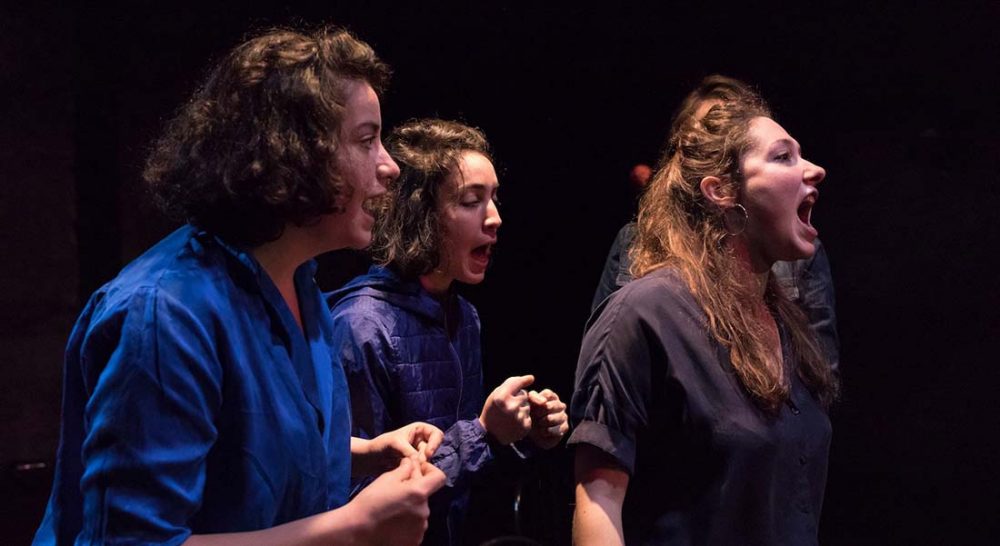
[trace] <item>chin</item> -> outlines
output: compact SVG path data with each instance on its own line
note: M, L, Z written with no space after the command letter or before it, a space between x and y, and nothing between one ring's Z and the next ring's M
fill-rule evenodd
M815 254L816 248L814 241L803 241L795 246L794 251L795 257L791 258L785 261L791 261L810 258Z
M370 232L363 235L360 234L354 238L352 242L348 247L356 250L363 250L367 248L371 245L372 240L372 236Z
M477 274L467 273L460 279L456 279L461 282L468 285L475 285L479 284L484 281L485 277L485 273Z

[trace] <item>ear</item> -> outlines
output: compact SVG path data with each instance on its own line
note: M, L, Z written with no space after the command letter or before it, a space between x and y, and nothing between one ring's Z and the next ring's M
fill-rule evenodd
M714 176L708 176L703 178L700 184L700 189L702 193L708 201L721 208L728 208L732 206L736 203L736 195L730 195L731 188L729 184L725 183L721 178Z

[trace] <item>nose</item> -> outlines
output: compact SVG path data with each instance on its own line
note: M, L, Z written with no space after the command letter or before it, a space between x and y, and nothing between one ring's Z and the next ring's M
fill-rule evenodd
M498 230L502 223L502 221L496 202L492 199L488 201L487 209L487 213L484 226L487 230L494 231Z
M376 177L380 186L384 189L394 180L400 175L400 168L380 142L379 145L381 149L376 168Z
M806 167L803 174L804 181L813 186L817 185L825 179L826 173L824 168L805 159Z

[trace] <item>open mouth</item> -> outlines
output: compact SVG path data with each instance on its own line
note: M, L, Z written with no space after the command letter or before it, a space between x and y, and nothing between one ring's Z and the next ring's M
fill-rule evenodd
M797 210L797 214L801 222L807 226L811 226L811 212L817 200L816 194L810 194L800 204Z
M487 244L476 247L472 250L472 257L478 261L484 262L488 262L490 255L492 251L492 244Z

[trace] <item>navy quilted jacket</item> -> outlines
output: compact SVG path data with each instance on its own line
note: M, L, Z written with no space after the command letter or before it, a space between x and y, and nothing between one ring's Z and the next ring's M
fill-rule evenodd
M376 266L342 288L327 295L334 324L333 359L344 367L350 387L353 436L367 439L416 421L429 422L445 431L445 439L431 461L447 475L447 485L432 497L430 521L424 544L449 544L458 542L459 527L467 505L470 477L494 457L478 419L483 403L479 318L474 307L462 297L452 294L443 302L434 299L415 281L404 281L388 269ZM355 493L370 482L370 478L356 484Z

